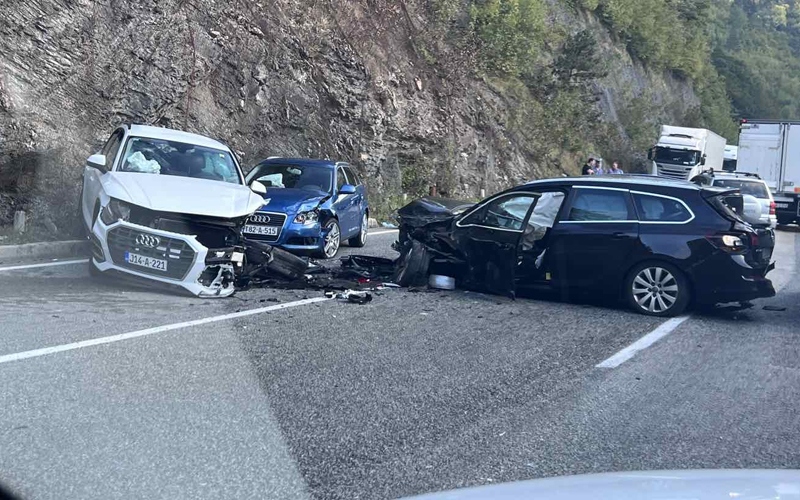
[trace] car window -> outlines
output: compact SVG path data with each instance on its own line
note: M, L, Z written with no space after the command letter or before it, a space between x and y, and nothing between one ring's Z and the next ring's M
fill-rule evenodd
M715 179L713 185L719 187L739 189L743 195L751 195L757 198L765 199L769 199L769 192L767 187L764 182L744 179Z
M342 167L337 168L337 189L341 189L344 185L348 183L346 176Z
M122 130L117 130L109 139L103 149L102 153L106 158L106 167L111 168L119 150L122 140L124 134Z
M348 166L349 167L344 167L345 173L351 185L357 186L361 184L361 180L360 179L355 172L353 168Z
M599 221L626 221L635 220L631 212L628 191L589 189L577 189L567 220L584 222Z
M655 222L685 222L691 219L692 215L680 201L672 199L643 194L632 194L638 215L640 221Z
M460 224L461 226L472 225L479 225L492 228L497 228L521 231L523 227L524 220L528 212L536 197L531 194L521 194L517 195L503 196L492 201L480 209L466 217Z
M312 191L330 192L332 183L332 169L320 166L310 165L290 165L270 163L263 163L256 166L248 175L248 183L253 180L257 180L269 188L283 188L300 189Z
M242 184L238 169L230 153L225 151L181 142L139 137L131 137L127 141L118 171L186 177L221 181L237 184Z

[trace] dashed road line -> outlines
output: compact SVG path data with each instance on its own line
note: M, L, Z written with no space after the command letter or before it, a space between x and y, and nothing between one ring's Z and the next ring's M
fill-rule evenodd
M244 311L155 327L136 331L54 346L15 353L0 356L0 364L38 357L100 345L113 343L156 334L181 329L250 316L267 312L291 308L331 300L323 297L318 297Z
M687 315L673 318L663 323L654 330L627 347L621 350L609 358L597 365L596 368L615 368L634 357L639 352L649 347L675 330L683 323L691 317Z

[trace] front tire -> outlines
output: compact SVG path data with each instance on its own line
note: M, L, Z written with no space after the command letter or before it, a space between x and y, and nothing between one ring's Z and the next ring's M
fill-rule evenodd
M333 259L338 253L341 242L341 231L337 219L331 219L323 226L328 230L324 239L323 246L320 256L326 259Z
M368 233L368 226L369 222L367 213L365 212L362 217L361 225L359 233L348 241L349 246L354 247L360 248L365 246L367 241Z
M646 315L664 317L677 316L684 312L690 301L690 289L688 281L680 270L669 264L661 262L647 262L635 266L628 275L625 281L624 295L630 307L635 311Z

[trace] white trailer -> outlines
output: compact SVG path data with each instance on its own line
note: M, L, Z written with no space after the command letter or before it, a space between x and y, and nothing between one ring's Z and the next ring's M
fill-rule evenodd
M652 175L676 179L690 180L704 171L711 170L722 171L725 154L726 139L707 129L703 129L663 125L659 139L655 146L649 150L648 158L653 162L652 169Z
M738 146L732 145L726 145L724 155L723 170L727 172L734 172L737 170L738 150Z
M787 224L800 221L798 198L800 198L800 121L760 120L741 120L737 170L744 172L755 173L765 180L772 191L776 205L776 213L779 224Z

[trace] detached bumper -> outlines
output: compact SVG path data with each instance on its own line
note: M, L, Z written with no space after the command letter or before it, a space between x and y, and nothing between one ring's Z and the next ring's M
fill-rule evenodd
M232 248L210 249L198 242L194 236L165 231L120 221L107 226L98 218L92 230L92 258L94 266L101 272L113 270L124 274L180 287L199 297L227 297L234 293L235 271L242 261L242 254ZM159 266L149 267L141 264L146 258L148 262L158 261ZM132 253L138 259L128 259Z

